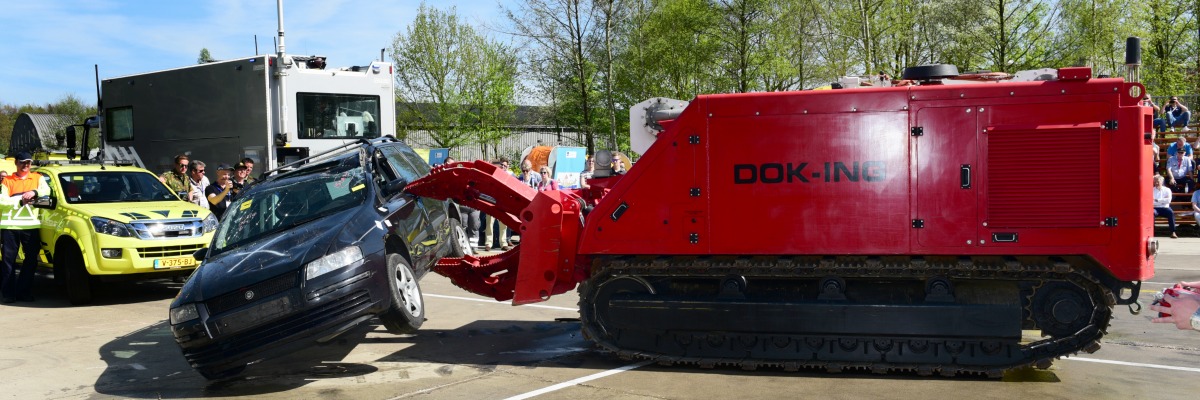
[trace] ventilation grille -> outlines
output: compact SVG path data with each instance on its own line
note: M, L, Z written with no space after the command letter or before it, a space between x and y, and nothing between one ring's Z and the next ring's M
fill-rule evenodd
M246 288L241 288L214 298L206 303L210 315L217 315L229 310L254 302L258 302L268 297L285 291L297 286L299 272L289 272L252 285ZM254 291L254 296L248 300L244 294L248 291Z
M1097 123L1095 127L998 131L990 131L988 135L987 172L987 220L991 228L1042 228L1097 227L1102 219L1100 203L1100 129Z

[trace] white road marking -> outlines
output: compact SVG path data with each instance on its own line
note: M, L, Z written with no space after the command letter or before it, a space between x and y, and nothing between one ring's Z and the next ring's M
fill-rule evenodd
M1189 372L1195 372L1200 373L1200 368L1180 367L1163 365L1139 363L1111 360L1077 357L1063 358L1063 360L1074 361L1082 361L1098 363L1119 365L1139 367L1171 370Z
M537 390L507 398L506 400L521 400L530 398L593 380L638 368L652 363L652 360L647 360L606 371L586 376L561 383Z
M423 295L431 297L460 300L480 302L489 303L499 305L512 305L510 304L488 299L453 296L426 293ZM532 307L566 311L577 312L577 308L562 307L545 305L531 304L519 306L522 307Z

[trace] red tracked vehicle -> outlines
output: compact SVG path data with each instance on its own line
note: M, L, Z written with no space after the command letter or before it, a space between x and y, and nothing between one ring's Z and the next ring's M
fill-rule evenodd
M954 67L928 66L910 72L926 84L901 87L698 96L679 112L661 105L644 112L662 130L633 168L619 177L598 169L591 191L535 191L485 162L467 162L441 167L408 187L413 194L454 200L494 216L522 235L519 247L493 257L443 259L435 269L465 290L515 304L538 302L578 286L583 332L601 347L624 357L706 366L848 369L997 375L1008 369L1031 365L1045 367L1056 357L1098 349L1115 305L1134 303L1142 280L1152 277L1155 248L1151 208L1150 109L1140 105L1144 86L1118 78L1093 78L1090 68L1062 68L1024 82L953 83Z

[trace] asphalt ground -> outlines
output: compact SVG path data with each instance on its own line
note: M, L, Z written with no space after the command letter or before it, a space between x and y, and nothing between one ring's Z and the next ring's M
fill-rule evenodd
M1173 326L1149 323L1147 313L1132 315L1123 307L1118 308L1100 352L1062 359L1046 370L1029 369L1010 372L1001 379L974 377L920 377L912 374L828 373L816 371L787 372L768 369L749 371L721 368L671 367L621 360L598 352L580 335L575 292L560 295L537 305L513 307L464 292L433 273L422 281L428 318L418 335L394 336L372 321L333 342L250 366L239 379L209 383L186 364L165 322L168 304L181 285L166 280L106 285L92 306L72 307L53 286L49 276L38 276L37 302L0 305L0 398L38 399L111 398L196 398L205 397L287 399L307 398L395 399L399 398L474 399L536 398L541 399L610 398L614 399L801 398L842 399L885 398L938 399L1061 399L1194 398L1200 387L1200 332L1176 330ZM1156 276L1143 285L1143 298L1179 280L1200 280L1200 238L1163 239Z

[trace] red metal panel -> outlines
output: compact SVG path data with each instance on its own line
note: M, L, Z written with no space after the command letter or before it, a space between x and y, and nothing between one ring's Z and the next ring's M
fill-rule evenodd
M1099 229L1099 223L1103 220L1100 204L1100 149L1101 127L1099 122L1076 125L1056 125L1032 127L993 127L988 129L987 222L991 228L1032 228L1081 227ZM1051 185L1038 184L1047 182L1047 175L1053 176Z
M907 113L897 112L806 114L712 118L709 137L712 144L708 162L712 180L711 206L712 252L719 254L893 254L907 251L910 226L907 209L908 177L907 170L908 138Z
M977 229L979 225L977 211L978 170L977 113L972 105L952 107L923 108L916 111L916 126L922 128L923 134L914 138L916 149L916 174L914 207L915 211L913 218L922 221L924 227L915 229L918 243L923 247L972 247L978 244ZM964 167L969 175L964 179ZM970 185L964 188L964 182Z

